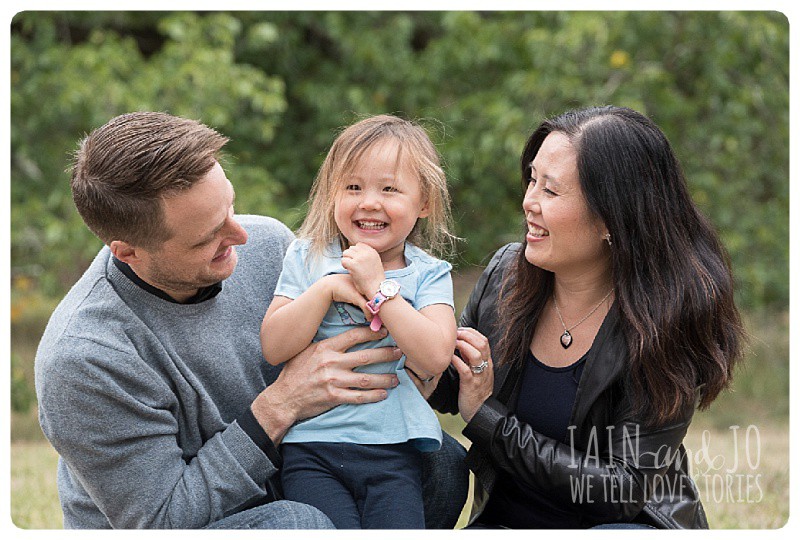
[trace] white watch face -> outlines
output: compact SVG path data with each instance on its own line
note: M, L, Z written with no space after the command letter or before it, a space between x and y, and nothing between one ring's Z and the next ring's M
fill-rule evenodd
M400 288L399 284L393 280L384 280L380 285L380 291L385 297L390 298L396 295Z

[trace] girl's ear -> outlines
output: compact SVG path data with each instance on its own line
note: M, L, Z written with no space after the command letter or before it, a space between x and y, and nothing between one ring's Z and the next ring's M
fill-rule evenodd
M427 218L430 214L429 202L426 200L422 206L419 213L418 218Z

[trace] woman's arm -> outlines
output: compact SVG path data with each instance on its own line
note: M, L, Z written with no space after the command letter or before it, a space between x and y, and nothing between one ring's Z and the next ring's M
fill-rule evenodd
M588 449L582 450L569 443L563 443L540 434L511 414L505 406L491 396L483 404L464 429L464 435L481 448L496 470L504 471L519 484L548 494L568 507L573 507L589 519L599 522L628 521L638 515L647 501L660 489L662 496L695 489L693 485L674 485L688 477L678 474L665 478L671 466L678 468L686 457L681 445L692 418L693 409L686 410L682 417L669 425L658 428L648 428L634 418L622 415L607 426L596 426Z

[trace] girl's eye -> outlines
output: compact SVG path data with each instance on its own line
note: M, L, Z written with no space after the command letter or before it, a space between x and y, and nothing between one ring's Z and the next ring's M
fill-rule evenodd
M356 191L360 189L360 188L358 185L354 184L349 184L351 185L347 185L345 189L348 191Z
M388 192L396 192L398 191L397 188L396 188L392 186L387 186L383 188L383 191Z

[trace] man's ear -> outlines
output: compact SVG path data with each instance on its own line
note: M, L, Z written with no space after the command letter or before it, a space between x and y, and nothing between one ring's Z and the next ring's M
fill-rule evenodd
M135 247L125 241L115 240L110 243L109 247L114 257L127 264L135 264L141 261L141 259Z

